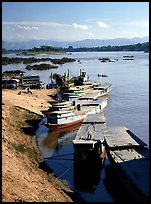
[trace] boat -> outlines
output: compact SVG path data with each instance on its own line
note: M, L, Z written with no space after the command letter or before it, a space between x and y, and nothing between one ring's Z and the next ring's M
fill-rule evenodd
M71 93L66 92L62 93L62 94L61 98L62 96L62 100L68 101L72 101L77 99L83 96L83 93L78 93L80 94L76 93Z
M78 100L70 102L54 103L52 106L52 107L45 111L42 111L42 112L45 116L47 119L47 123L44 125L50 129L48 130L55 130L64 128L72 126L76 124L81 123L88 114L94 114L102 112L107 105L107 98L106 98L102 100L94 101L94 97L92 94L87 94L87 99L89 99L90 100L85 100L86 98L86 96L83 98L84 100Z
M106 120L103 113L99 113L95 114L88 114L84 120L83 120L82 124L79 129L75 138L73 141L74 153L74 160L79 163L83 162L85 163L90 162L94 164L95 163L103 163L105 156L105 147L102 142L104 137L101 130L104 128L106 128Z
M103 74L98 74L98 77L109 77L107 75Z
M103 84L98 84L93 87L94 90L100 90L99 97L101 97L107 95L108 95L111 90L111 85L113 84L109 83L105 83Z
M53 131L56 130L65 128L75 125L79 123L81 123L88 113L88 109L87 111L68 110L61 110L63 111L59 110L61 111L56 111L48 112L46 116L47 118L47 123L45 123L45 125L48 129Z
M82 97L81 97L75 101L75 104L78 110L84 110L88 108L88 107L91 108L91 112L90 110L88 114L92 114L101 113L107 105L108 99L109 98L103 98L99 99L99 95L97 94L91 93L87 93L89 94L86 94Z
M75 107L75 102L73 101L66 101L62 102L50 102L51 106L46 110L41 110L41 111L46 117L50 112L54 111L67 110L73 110Z

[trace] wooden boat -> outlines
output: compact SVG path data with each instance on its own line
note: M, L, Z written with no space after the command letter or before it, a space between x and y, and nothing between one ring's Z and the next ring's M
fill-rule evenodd
M99 162L103 161L105 153L105 149L103 145L102 144L103 139L103 135L101 131L104 128L106 128L106 121L103 113L99 114L92 114L94 115L88 114L86 117L83 121L81 126L80 127L74 140L73 139L74 153L74 160L77 162L95 162L99 163Z
M95 98L91 97L93 98L90 97L94 95L91 94L87 94L87 95L80 98L75 101L76 106L78 110L84 110L88 108L88 107L92 110L87 114L94 114L102 112L107 105L108 100L107 98L101 99L103 100L93 97Z
M50 130L55 130L64 128L72 126L82 122L85 117L89 114L95 114L103 111L104 109L107 105L107 99L105 99L100 102L101 103L94 101L87 101L83 102L80 104L81 101L75 103L75 107L73 104L73 106L69 105L72 103L59 103L58 107L54 105L53 106L59 110L55 111L54 112L54 108L52 106L53 111L48 109L47 111L43 112L47 118L47 123L45 124L49 129ZM67 104L63 106L62 104Z
M44 125L50 129L48 130L54 130L52 131L65 128L75 125L79 123L81 123L88 113L88 109L87 111L77 111L73 110L75 111L69 110L64 110L60 111L53 111L48 113L47 116L47 123Z
M49 115L49 113L53 111L68 110L73 110L75 107L75 102L73 101L66 101L64 102L52 102L50 107L48 108L50 109L45 110L41 110L41 111L45 116Z
M111 85L113 84L109 83L104 83L106 84L102 84L96 85L92 88L95 90L100 90L99 97L101 97L107 95L108 95L111 90Z
M65 92L63 93L62 94L62 100L71 101L75 100L79 98L84 94L80 93L79 94L73 93L69 93Z
M107 153L109 160L114 172L114 174L116 177L120 182L127 193L132 197L134 201L139 202L145 202L149 201L149 149L146 144L135 135L129 130L126 128L119 127L115 128L107 128L102 130L105 137L105 144Z
M107 75L103 74L98 74L98 77L109 77Z

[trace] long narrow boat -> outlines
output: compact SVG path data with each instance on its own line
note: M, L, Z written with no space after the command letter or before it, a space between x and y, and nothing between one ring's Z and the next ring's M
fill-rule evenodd
M52 107L45 111L42 111L45 116L47 119L47 123L45 123L45 126L49 128L49 130L56 130L69 127L77 124L82 122L87 115L90 114L95 114L103 111L104 109L107 105L107 98L98 100L99 94L100 92L97 90L93 90L93 93L88 93L83 96L84 97L78 98L75 102L75 100L71 102L72 101L56 103L52 104Z
M97 99L92 100L88 98L84 97L83 97L81 98L80 98L77 100L75 102L76 105L78 110L84 110L88 108L88 107L91 108L91 111L88 113L91 114L101 113L107 105L108 99L106 98L97 100Z
M79 123L81 123L88 113L89 110L85 111L79 111L73 110L75 111L69 110L66 110L62 111L53 111L48 113L47 116L47 123L44 125L50 129L48 130L52 130L52 131L65 128L75 125Z
M51 108L46 111L43 111L43 113L47 118L47 123L44 125L50 129L48 130L56 130L69 127L77 124L82 122L85 117L89 114L94 114L102 112L107 105L107 99L105 99L100 102L92 100L79 100L78 102L67 103L66 102L57 104L54 104ZM74 103L75 103L75 107L74 104Z
M62 100L69 101L77 100L79 98L83 96L83 93L71 93L65 92L63 93L62 94Z
M106 120L103 113L99 114L87 115L85 119L83 120L82 124L79 129L75 138L73 141L74 153L74 160L77 162L81 163L90 162L91 160L91 164L95 165L97 163L103 162L105 155L105 149L103 145L102 144L104 137L102 133L102 129L105 128L106 128Z
M113 84L109 83L104 83L106 84L102 84L96 85L92 88L95 90L100 90L99 98L100 97L104 97L102 96L108 95L111 90L111 85Z
M73 110L75 107L75 102L73 101L64 101L66 102L61 102L51 103L51 107L50 105L49 109L45 110L41 110L41 111L46 117L50 112L54 111L58 111L62 110L60 111L65 110Z

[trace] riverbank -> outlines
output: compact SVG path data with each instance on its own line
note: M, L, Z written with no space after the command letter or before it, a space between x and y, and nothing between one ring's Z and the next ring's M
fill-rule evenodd
M37 127L39 120L40 122L41 117L40 115L34 114L45 106L46 100L47 97L50 101L50 96L47 96L47 91L50 95L55 90L33 90L31 95L25 93L17 94L19 90L3 90L2 93L2 201L5 202L73 202L75 194L68 186L51 174L48 174L39 168L38 169L39 164L42 160L41 155L37 146L36 142L35 127ZM21 108L25 106L25 109ZM31 112L27 110L33 110Z

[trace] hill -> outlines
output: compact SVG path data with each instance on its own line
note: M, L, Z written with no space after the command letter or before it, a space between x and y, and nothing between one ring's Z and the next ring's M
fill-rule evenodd
M124 38L106 39L88 39L77 41L62 41L44 40L40 40L22 41L14 42L10 41L3 41L2 39L2 48L5 49L10 50L25 49L29 49L34 47L47 46L59 47L66 48L70 46L74 47L72 48L87 47L94 47L109 46L107 45L114 46L118 46L134 44L140 43L149 42L149 37L144 37L142 38Z

